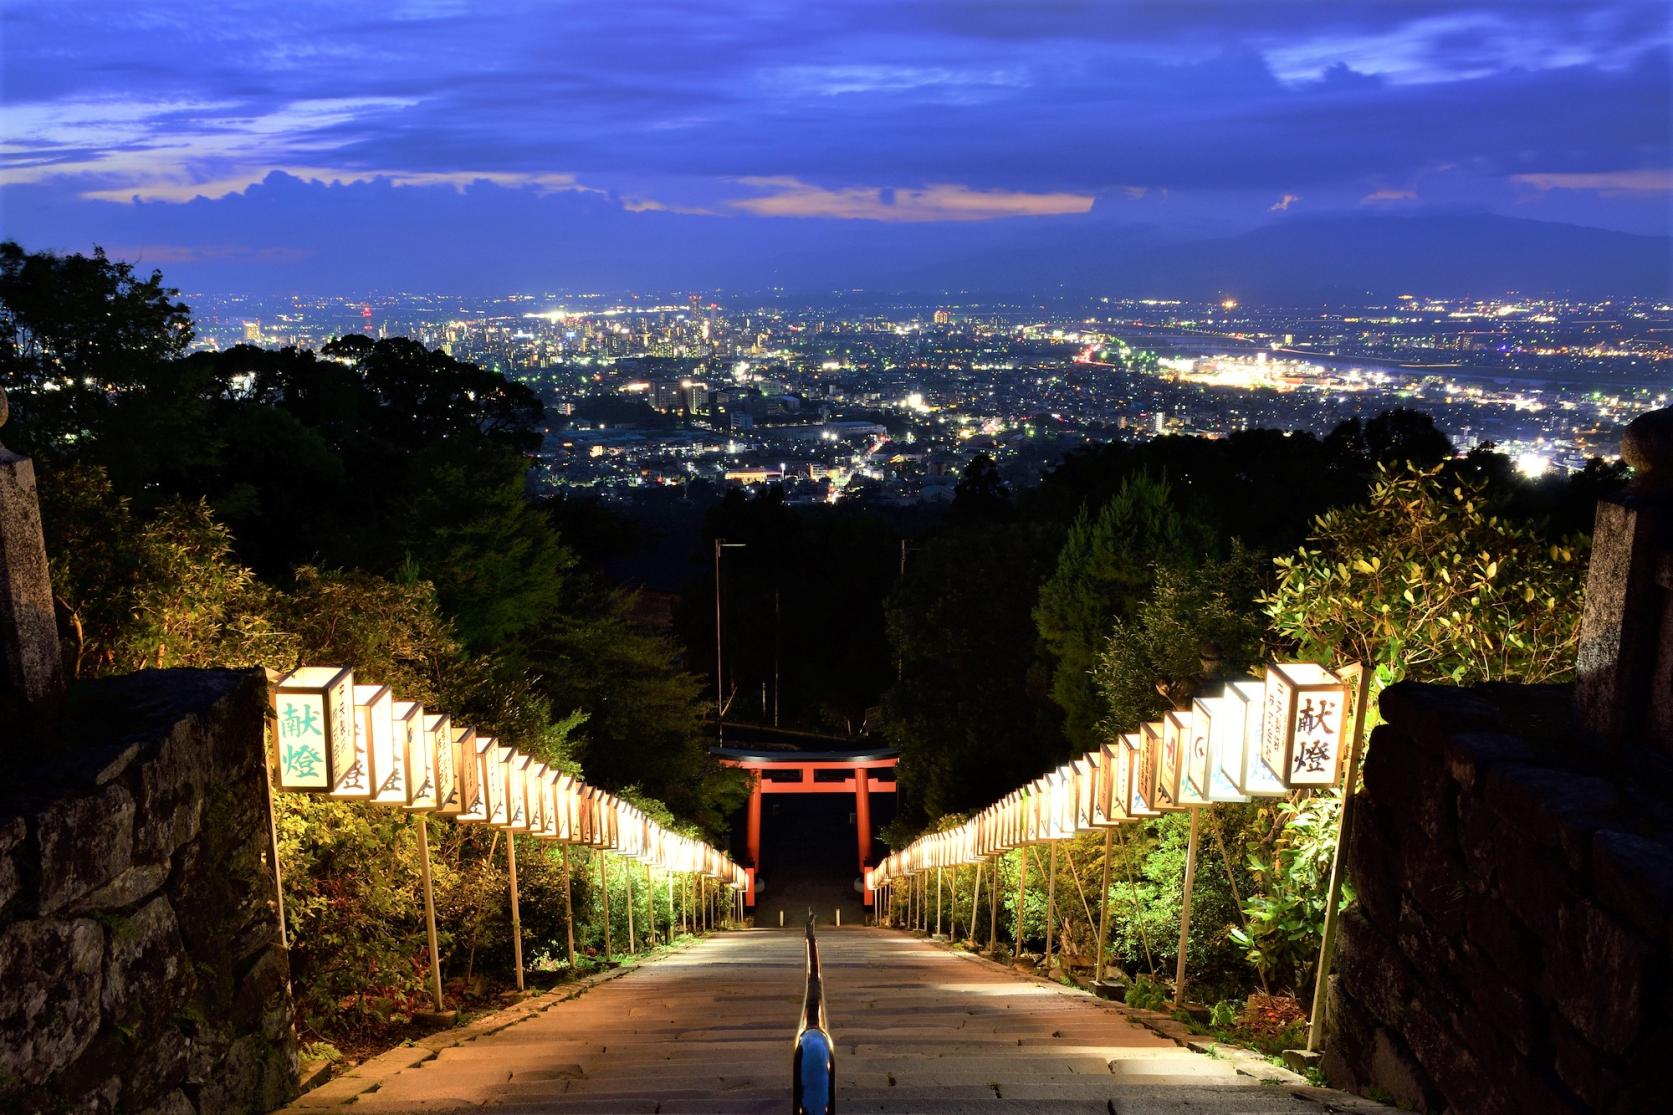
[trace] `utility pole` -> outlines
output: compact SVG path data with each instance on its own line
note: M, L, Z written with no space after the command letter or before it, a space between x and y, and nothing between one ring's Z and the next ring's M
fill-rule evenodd
M728 542L718 536L714 541L715 617L716 640L715 702L717 726L717 741L724 745L724 717L722 630L721 551L726 548L743 548L745 544Z

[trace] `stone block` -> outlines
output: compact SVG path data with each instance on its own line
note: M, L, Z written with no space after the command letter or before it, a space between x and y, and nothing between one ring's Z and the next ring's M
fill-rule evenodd
M1497 895L1472 895L1467 904L1464 938L1473 953L1482 957L1495 971L1515 980L1524 981L1537 970L1541 960L1540 941Z
M1404 1109L1424 1112L1439 1110L1441 1102L1426 1074L1401 1041L1387 1030L1380 1027L1374 1032L1368 1067L1369 1082L1393 1099L1394 1103Z
M1351 907L1340 917L1334 966L1344 994L1350 995L1378 1022L1392 1024L1402 1017L1415 992L1416 982L1410 966L1400 955L1391 938L1385 938L1367 921L1356 907Z
M1559 851L1541 845L1513 845L1502 850L1497 874L1498 893L1507 907L1527 926L1542 938L1548 940L1557 933L1559 911L1580 901L1575 881Z
M94 792L59 799L35 819L41 857L39 911L46 916L57 912L119 876L131 863L135 809L132 797L121 784L112 783Z
M22 885L21 874L14 856L27 835L27 823L20 817L0 821L0 912L14 898L19 895Z
M211 777L211 744L195 722L188 720L176 726L162 741L153 758L143 764L140 773L137 803L142 821L136 832L136 856L149 859L166 859L179 847L197 836L201 822L207 787Z
M1490 767L1506 763L1538 763L1537 751L1524 739L1496 732L1462 732L1448 738L1443 748L1443 756L1449 776L1465 791L1472 790Z
M142 1029L148 1032L173 1016L191 992L195 978L179 934L175 916L166 899L157 896L130 917L118 921L109 938L101 995L102 1005L112 1023L126 1030Z
M1559 1018L1552 1020L1550 1032L1552 1051L1552 1064L1557 1077L1568 1091L1589 1111L1615 1111L1619 1100L1626 1088L1626 1083L1619 1074L1618 1065L1590 1045L1572 1028Z
M1567 772L1507 763L1489 770L1484 786L1489 807L1505 822L1507 837L1560 847L1563 829L1591 831L1599 827L1621 802L1618 790L1601 778ZM1577 870L1585 869L1583 856Z
M1605 906L1625 919L1654 943L1660 941L1673 914L1673 846L1627 833L1605 830L1594 833L1592 844L1592 877L1594 892Z
M1545 940L1544 959L1546 990L1560 1012L1579 1034L1605 1054L1621 1055L1634 1043L1643 1014L1646 985L1643 977L1652 955L1649 946L1614 916L1591 904L1562 909L1557 932Z
M1392 928L1397 914L1400 890L1400 880L1392 865L1399 845L1391 845L1389 834L1392 827L1384 818L1380 806L1366 794L1356 803L1355 822L1350 829L1344 854L1347 872L1358 898L1357 903L1368 920L1380 926Z
M102 887L71 904L72 911L111 911L130 906L155 893L168 880L170 865L164 862L131 866Z
M1384 689L1378 700L1379 709L1386 723L1441 746L1441 742L1459 732L1475 730L1495 730L1502 716L1497 707L1469 690L1452 686L1412 682L1399 682Z
M64 920L39 919L15 923L0 932L0 1034L8 1039L0 1043L0 1074L26 1085L40 1085L73 1063L93 1040L99 1029L104 932L92 919Z

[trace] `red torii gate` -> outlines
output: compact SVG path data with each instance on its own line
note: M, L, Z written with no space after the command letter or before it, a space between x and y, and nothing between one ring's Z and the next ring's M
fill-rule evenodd
M750 879L745 902L752 909L756 903L755 876L760 863L762 803L764 794L814 794L853 793L855 802L858 866L862 880L866 880L871 847L870 794L897 792L892 770L898 765L898 751L886 749L846 752L786 751L729 747L711 750L723 764L748 771L752 777L747 819L747 873ZM871 906L874 894L867 881L862 883L864 904ZM873 772L890 771L888 779L880 778Z

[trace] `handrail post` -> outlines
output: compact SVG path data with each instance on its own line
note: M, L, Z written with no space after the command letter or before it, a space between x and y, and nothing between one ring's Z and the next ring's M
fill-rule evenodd
M792 1065L793 1111L798 1115L835 1115L835 1068L834 1045L827 1027L821 968L814 929L816 919L810 910L806 930L806 979L803 1004L793 1047Z

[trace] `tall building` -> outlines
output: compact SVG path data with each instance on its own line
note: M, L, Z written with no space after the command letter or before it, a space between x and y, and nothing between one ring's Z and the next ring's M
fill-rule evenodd
M245 342L255 344L261 342L261 322L257 320L243 322L243 337Z

